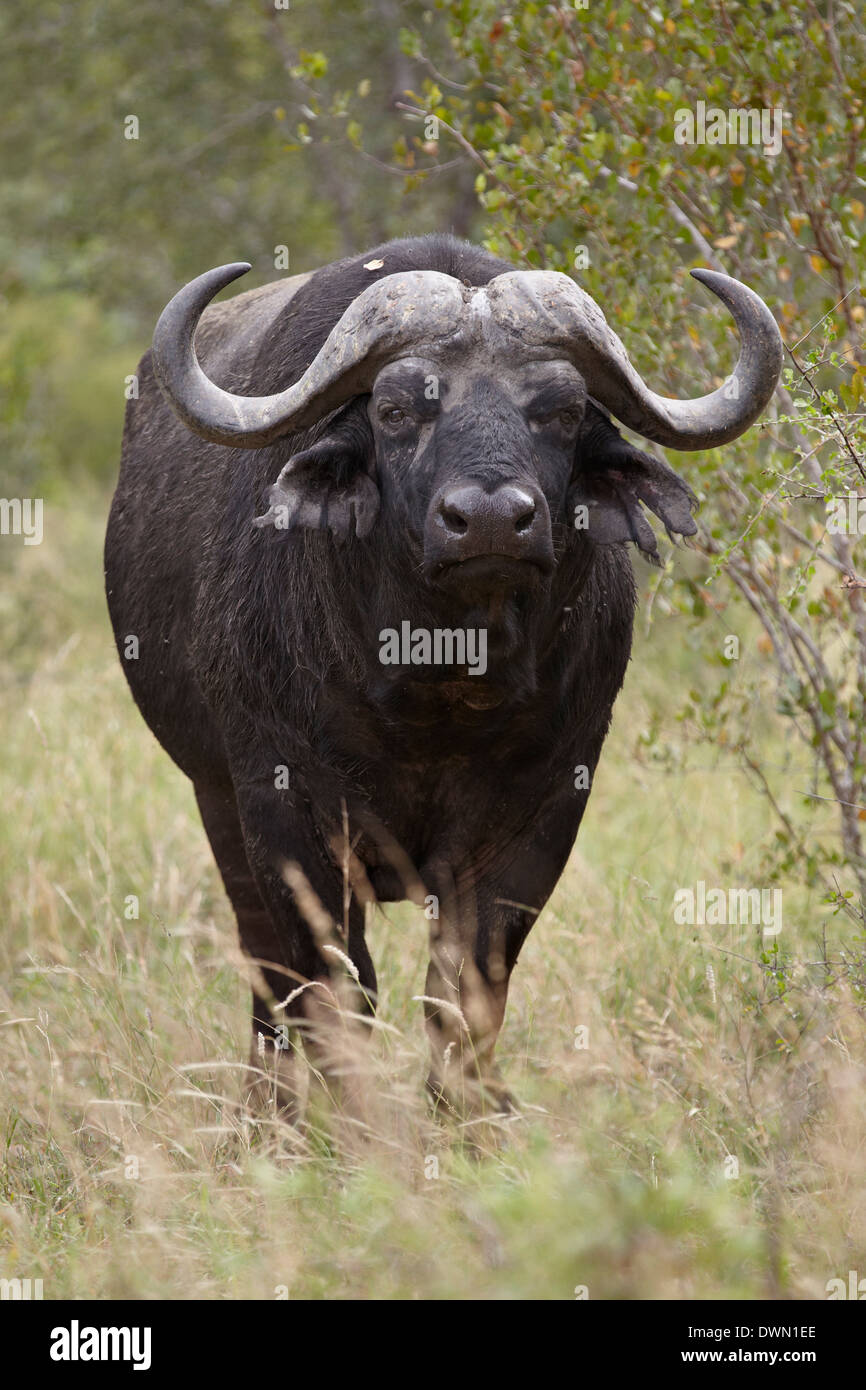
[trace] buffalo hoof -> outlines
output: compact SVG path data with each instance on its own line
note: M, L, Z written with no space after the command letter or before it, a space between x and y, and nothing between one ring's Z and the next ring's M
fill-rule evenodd
M515 1117L521 1113L519 1106L505 1086L495 1075L481 1079L465 1077L456 1089L452 1082L445 1084L432 1070L426 1078L425 1087L427 1098L435 1115L443 1118L447 1117L462 1121L481 1118L489 1119Z
M274 1049L265 1059L260 1056L254 1042L247 1071L244 1092L247 1109L255 1114L281 1120L289 1125L297 1126L302 1118L304 1099L297 1060L292 1050L280 1051Z

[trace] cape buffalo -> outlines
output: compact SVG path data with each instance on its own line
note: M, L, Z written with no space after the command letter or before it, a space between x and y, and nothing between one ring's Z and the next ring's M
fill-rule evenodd
M119 482L111 510L105 556L108 603L126 677L148 726L191 781L254 974L253 1031L281 1042L288 1022L299 1029L322 1067L337 1070L335 987L347 956L367 1007L376 999L376 975L364 938L364 902L410 899L424 905L432 930L425 1008L432 1051L431 1090L451 1103L507 1104L492 1058L512 971L527 933L557 882L572 848L630 652L635 594L628 542L658 557L643 503L672 534L692 535L695 496L671 468L625 441L610 418L672 450L708 449L739 437L767 405L780 373L782 344L773 317L753 291L720 273L692 272L730 309L742 340L737 367L724 385L698 400L667 399L647 388L596 303L563 273L516 270L485 251L447 236L394 240L365 254L206 306L249 266L237 263L202 274L170 300L139 370L139 398L128 403ZM294 1086L285 1052L279 1101L291 1108Z

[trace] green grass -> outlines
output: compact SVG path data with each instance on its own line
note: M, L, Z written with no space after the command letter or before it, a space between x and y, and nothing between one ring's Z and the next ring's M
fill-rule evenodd
M426 964L426 922L407 905L374 914L368 928L381 986L380 1022L370 1042L366 1132L345 1143L320 1099L300 1134L240 1106L249 998L230 913L186 781L158 747L133 706L115 655L100 586L105 497L79 489L46 508L46 542L26 550L5 539L0 629L5 660L0 688L3 925L0 1013L0 1276L43 1278L46 1298L275 1298L509 1298L569 1299L584 1285L592 1298L824 1297L827 1279L866 1269L866 1028L857 996L834 967L852 931L804 887L785 883L784 974L759 958L769 943L751 928L685 928L673 924L673 890L694 883L759 886L762 847L772 831L767 807L721 748L682 752L674 710L702 676L680 621L662 617L639 642L578 845L563 880L532 933L516 972L499 1054L505 1078L524 1106L519 1120L461 1128L430 1119L421 1092L427 1062L419 1003ZM798 759L767 720L768 762ZM810 822L810 833L832 833L830 812ZM589 1028L587 1048L574 1047L577 1026ZM656 727L660 738L648 747L641 731Z

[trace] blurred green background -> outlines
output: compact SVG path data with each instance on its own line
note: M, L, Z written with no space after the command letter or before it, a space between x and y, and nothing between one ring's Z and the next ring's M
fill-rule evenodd
M470 172L461 164L408 193L400 170L386 168L396 115L390 107L412 75L400 47L395 5L338 7L294 2L288 11L265 4L207 0L183 7L152 0L133 5L87 0L83 4L7 5L0 17L5 109L0 142L0 295L0 389L4 486L8 492L42 492L73 477L110 481L115 471L125 375L133 371L161 309L176 287L211 265L247 258L255 267L243 288L275 278L276 247L287 246L291 272L305 271L393 235L450 228L465 235L479 215ZM349 119L323 111L315 141L298 132L322 79L347 107L361 85L378 127L366 156L358 156L345 134ZM405 18L421 18L421 7L401 6ZM138 137L129 139L128 115L138 119Z

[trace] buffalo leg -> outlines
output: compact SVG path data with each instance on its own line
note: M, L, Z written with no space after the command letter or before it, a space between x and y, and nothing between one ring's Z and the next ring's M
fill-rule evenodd
M425 1012L433 1059L427 1086L431 1093L462 1112L514 1107L494 1065L494 1050L504 1016L510 979L522 946L563 871L576 836L586 799L585 795L551 808L529 838L508 847L507 867L481 877L468 868L453 876L439 870L436 877L442 891L439 920L432 923L430 964L425 989Z
M200 812L226 891L236 915L241 944L245 953L259 968L260 986L252 989L252 1030L248 1100L263 1108L273 1099L280 1114L289 1121L297 1118L300 1079L287 1028L277 1022L270 1006L290 991L289 976L285 971L285 956L277 933L258 891L246 854L241 826L233 793L230 788L213 788L197 784L195 790Z
M346 1108L352 1110L361 1087L357 1022L348 1016L373 1011L376 994L376 975L364 936L363 910L352 894L345 912L343 875L325 847L313 824L266 784L246 782L238 796L238 810L246 858L264 912L252 922L247 951L276 964L280 984L276 983L273 966L262 971L285 1010L280 1016L299 1030L310 1060L334 1088ZM357 981L346 972L344 957L350 959Z

